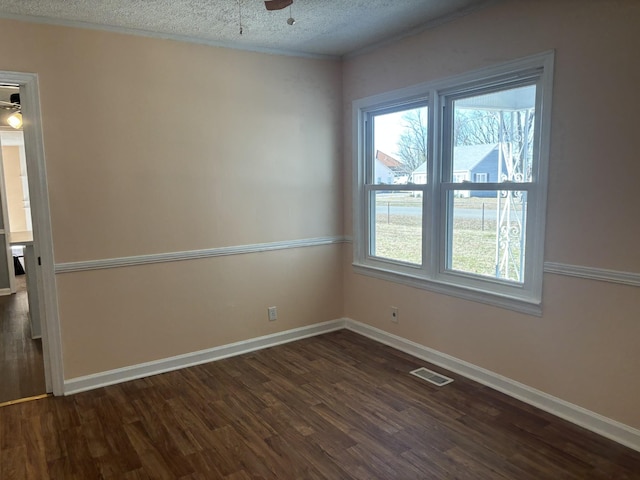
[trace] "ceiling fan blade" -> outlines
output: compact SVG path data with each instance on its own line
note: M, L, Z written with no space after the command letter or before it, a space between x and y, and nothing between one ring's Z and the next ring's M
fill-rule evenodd
M293 3L293 0L265 0L265 6L267 10L271 11L276 10L280 10L285 8Z

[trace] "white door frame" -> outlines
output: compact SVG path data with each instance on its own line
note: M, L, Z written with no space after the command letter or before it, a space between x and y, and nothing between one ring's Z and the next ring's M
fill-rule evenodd
M0 236L4 236L4 247L6 251L7 271L9 287L7 288L0 289L0 295L9 295L16 292L16 285L13 258L10 242L10 230L8 210L6 186L4 174L3 156L1 150L0 152L0 210L0 214L2 218L2 227L0 230ZM1 135L0 137L0 149L3 145ZM4 272L0 272L1 276ZM0 246L3 244L0 241Z
M58 310L58 303L55 276L51 223L40 106L38 80L37 74L5 71L0 71L0 83L19 84L23 118L23 128L33 229L35 255L41 265L37 268L38 292L41 308L42 339L46 385L47 392L51 392L55 395L64 395L64 381L61 334Z

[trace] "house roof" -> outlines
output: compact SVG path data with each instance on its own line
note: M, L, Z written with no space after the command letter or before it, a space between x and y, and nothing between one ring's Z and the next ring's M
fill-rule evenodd
M491 155L498 155L498 144L480 144L482 145L460 146L454 147L454 171L470 171L481 162ZM426 174L426 161L412 172L412 174Z
M376 159L380 161L384 165L389 168L396 170L402 168L403 164L398 160L391 156L377 149L376 154Z
M498 144L481 144L483 145L462 146L454 147L454 171L469 171L471 170L490 155L498 153Z

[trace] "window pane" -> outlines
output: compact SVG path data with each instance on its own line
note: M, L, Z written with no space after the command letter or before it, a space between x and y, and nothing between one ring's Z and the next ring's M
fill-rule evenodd
M426 183L427 137L428 107L421 107L408 109L391 113L375 115L373 118L374 148L373 171L373 184L391 184Z
M450 222L448 241L448 269L522 283L524 278L526 200L526 191L470 191L456 190L449 193L449 218Z
M422 261L422 191L386 192L376 191L371 193L373 215L375 222L371 227L371 255L397 261L420 265Z
M529 85L460 99L453 101L453 158L452 181L457 183L466 182L477 182L480 177L485 182L531 182L534 130L536 85Z

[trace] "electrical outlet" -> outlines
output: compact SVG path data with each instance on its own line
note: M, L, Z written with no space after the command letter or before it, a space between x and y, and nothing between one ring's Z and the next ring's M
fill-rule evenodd
M392 306L391 309L390 314L390 318L393 323L398 323L399 321L399 314L398 307L396 307Z
M277 307L275 306L271 306L273 307L268 307L268 317L269 321L273 321L277 320Z

